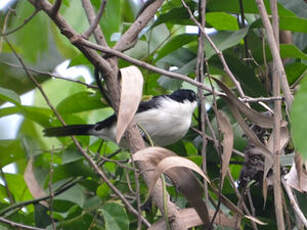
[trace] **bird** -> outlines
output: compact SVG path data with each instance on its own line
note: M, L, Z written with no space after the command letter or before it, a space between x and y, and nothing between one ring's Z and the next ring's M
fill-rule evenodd
M134 118L135 123L141 127L141 133L146 141L146 137L145 133L147 133L155 146L166 146L174 143L181 139L185 136L191 125L193 113L198 103L197 97L194 91L187 89L179 89L170 94L154 96L149 100L140 102L140 103ZM116 126L117 118L115 114L114 114L104 120L100 121L95 124L79 124L47 128L43 130L45 137L58 137L80 135L91 135L99 137L105 140L115 142L116 134ZM123 140L118 144L123 147L127 146L126 140Z

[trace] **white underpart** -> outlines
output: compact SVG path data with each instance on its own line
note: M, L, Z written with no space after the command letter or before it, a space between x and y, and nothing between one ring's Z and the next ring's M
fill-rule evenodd
M169 98L163 98L160 103L159 108L154 108L147 111L142 112L135 115L135 122L147 131L155 145L160 146L164 146L175 143L179 140L184 137L190 127L193 113L197 105L197 102L191 102L188 100L186 100L182 103L173 100ZM114 125L112 128L99 131L99 136L105 139L113 141L115 140L115 133L116 129ZM121 145L125 145L125 144L121 142Z

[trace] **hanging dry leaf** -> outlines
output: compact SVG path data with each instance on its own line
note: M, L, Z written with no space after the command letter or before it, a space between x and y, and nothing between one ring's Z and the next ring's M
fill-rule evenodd
M149 193L150 195L156 183L160 177L163 172L173 181L179 191L182 192L192 207L194 207L200 217L205 225L209 224L209 218L207 205L203 202L202 197L203 190L198 181L190 169L194 170L198 173L205 179L209 182L208 178L205 175L199 167L193 162L182 157L178 157L175 153L166 149L159 147L150 147L139 151L133 155L135 161L147 161L155 166L151 183L149 186Z
M286 183L291 187L295 189L300 192L307 192L307 174L305 173L303 173L299 176L301 176L300 181L302 183L299 183L299 179L297 169L295 164L293 163L292 167L291 168L289 173L285 175Z
M120 70L121 72L121 92L119 109L117 121L117 128L116 139L117 143L119 143L125 131L132 120L136 112L142 97L143 81L143 77L141 71L135 66L130 66Z
M281 150L284 149L287 145L289 141L290 137L289 132L287 127L281 127L280 132L280 144L279 151L283 151ZM272 152L273 152L273 135L271 135L269 140L267 144L266 145L267 149Z
M149 187L149 193L151 193L153 187L158 179L161 175L163 173L164 173L170 169L179 167L188 168L196 172L200 175L209 183L210 183L209 179L208 178L198 166L193 162L192 161L182 157L176 156L171 156L163 159L157 166L154 172L153 181L152 181L150 186Z
M203 224L201 220L194 209L190 208L185 208L187 209L181 209L176 217L181 219L183 224L184 224L183 228L185 229L189 229ZM232 228L235 226L236 222L235 218L230 218L224 214L220 211L219 211L214 221L215 224L220 226ZM158 222L154 223L148 230L160 230L167 229L164 218L161 218ZM213 210L210 210L210 218L213 216L214 212Z
M233 141L234 137L231 124L229 120L226 116L222 111L218 111L217 114L217 119L219 126L220 129L223 134L223 143L222 141L223 146L222 165L222 173L221 184L223 185L224 180L229 164L233 148Z
M133 155L133 159L136 161L149 161L151 164L157 166L160 161L166 157L171 156L177 156L175 153L167 149L160 147L149 147L139 151L134 154Z
M244 217L250 220L251 220L256 223L260 225L267 225L267 223L261 221L255 217L246 215Z
M244 114L248 117L247 118L257 125L264 128L273 128L273 117L267 116L261 113L246 106L244 103L237 99L237 98L222 82L215 78L213 78L222 90L226 93L227 97L225 96L223 97L226 101L231 103L237 108ZM283 127L287 126L287 122L285 121L281 121L281 126Z
M229 103L229 107L234 117L237 121L242 129L249 139L254 145L260 149L261 149L262 153L270 159L272 160L272 155L271 153L266 147L259 139L254 132L250 130L247 124L246 124L239 111L230 101Z
M265 206L267 195L267 191L268 185L270 185L272 184L270 180L268 180L267 176L270 170L273 166L273 161L270 159L266 157L264 160L264 164L263 183L263 187L264 204ZM288 128L286 127L281 127L280 132L280 145L278 151L280 152L286 147L288 143L290 138ZM272 133L266 145L266 147L273 155L273 133Z
M27 166L24 173L24 179L30 192L32 196L36 199L46 196L46 195L45 191L41 188L36 179L33 170L33 158L30 158L27 164ZM45 201L41 201L40 203L45 206L48 207L48 203Z

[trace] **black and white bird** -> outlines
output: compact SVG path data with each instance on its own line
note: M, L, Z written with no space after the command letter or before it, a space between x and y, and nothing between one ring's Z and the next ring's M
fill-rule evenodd
M172 144L184 137L190 127L193 113L197 105L197 99L196 95L192 90L184 89L180 89L169 95L154 96L151 100L141 102L135 115L134 120L141 128L146 130L155 145L160 146L164 146ZM44 132L45 136L51 137L55 136L58 137L76 135L90 135L97 136L103 139L115 142L116 132L116 125L117 119L115 115L113 115L95 124L70 125L61 127L54 127L45 129ZM121 140L120 146L124 146Z

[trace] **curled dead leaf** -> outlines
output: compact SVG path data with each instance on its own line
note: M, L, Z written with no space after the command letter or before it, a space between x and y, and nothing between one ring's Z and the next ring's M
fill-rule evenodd
M135 66L129 66L120 70L121 74L121 92L119 110L117 120L117 128L116 139L117 143L119 143L125 131L129 125L133 118L137 110L142 97L143 81L143 76L140 70Z
M267 225L267 223L263 222L255 217L246 215L244 217L260 225Z
M224 179L226 175L230 160L232 154L233 146L233 141L234 137L231 124L229 120L226 116L222 111L218 111L217 114L217 118L219 126L220 129L223 134L223 143L222 141L223 146L222 165L222 174L221 183L223 186Z
M229 90L227 86L223 84L219 79L213 78L222 90L226 93L227 97L223 96L224 99L229 103L229 102L239 110L239 111L247 116L247 118L257 125L264 128L273 128L273 117L269 116L267 116L257 111L252 109L247 106L242 102ZM283 120L282 122L281 120L281 126L283 127L287 126L287 122Z
M45 191L41 188L36 179L33 170L33 158L30 158L27 164L24 174L24 179L30 192L32 196L36 199L46 196L46 195ZM48 207L48 203L45 201L41 201L40 203L45 206Z
M194 207L200 217L205 225L209 224L209 214L207 206L202 199L202 195L203 191L200 184L191 170L196 172L209 182L209 180L200 168L193 162L185 158L177 156L174 152L160 147L149 147L139 151L133 155L135 161L146 161L155 166L153 173L151 184L149 186L149 194L151 194L156 183L159 179L162 173L165 173L172 181L176 186L179 191L183 193L183 194L189 202L192 207Z

